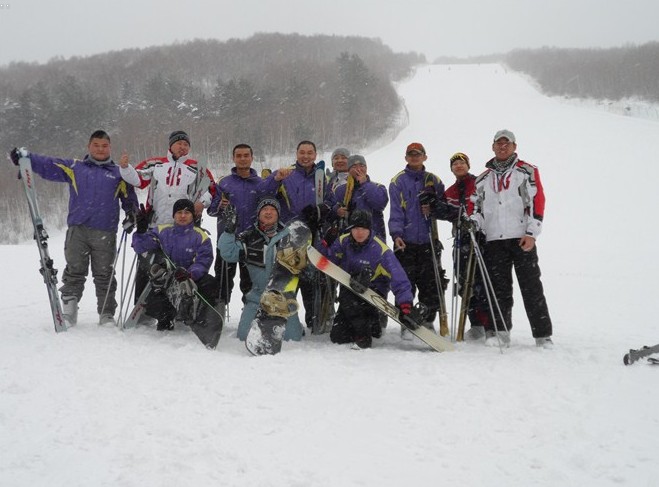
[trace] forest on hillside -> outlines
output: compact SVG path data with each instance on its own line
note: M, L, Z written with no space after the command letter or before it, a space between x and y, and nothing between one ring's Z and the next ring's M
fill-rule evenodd
M653 103L659 103L659 42L652 42L637 46L635 45L604 49L577 49L551 48L514 50L503 57L503 61L510 68L527 74L535 79L545 94L578 98L590 98L602 100L617 100L632 98Z
M100 127L110 133L115 156L122 151L128 152L134 162L166 153L168 133L180 129L187 131L192 138L192 154L216 170L230 162L231 148L238 143L249 143L254 149L256 162L267 165L270 160L293 159L296 143L304 139L314 140L322 153L343 145L357 150L396 131L404 121L404 107L395 90L394 83L408 76L416 64L425 62L425 57L415 53L395 53L378 39L321 35L311 36L275 34L259 34L244 40L198 40L174 45L117 51L86 57L52 60L45 64L13 63L0 70L0 146L5 152L16 146L24 146L35 152L72 158L84 156L89 134ZM11 229L0 241L14 242L28 237L31 231L25 223L27 212L19 186L12 177L3 177L1 182L0 223ZM60 185L38 181L43 211L56 219L55 226L64 226L66 212L66 193ZM14 174L5 164L2 175Z

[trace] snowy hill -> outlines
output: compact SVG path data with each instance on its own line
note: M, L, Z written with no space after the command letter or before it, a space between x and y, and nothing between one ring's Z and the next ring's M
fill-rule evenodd
M546 221L538 246L556 346L552 351L536 349L520 300L516 299L511 348L503 352L472 343L457 344L457 352L438 354L417 343L402 343L393 323L372 350L358 352L330 344L327 336L307 338L300 343L286 344L280 356L251 358L234 335L241 310L235 295L229 322L217 351L206 351L191 332L180 329L166 335L144 327L125 332L97 326L92 287L88 283L77 326L59 335L54 334L34 243L0 247L4 273L0 350L0 485L7 486L438 486L562 486L655 485L659 472L655 455L659 446L657 370L642 362L626 368L621 361L626 349L659 343L659 333L652 305L657 291L655 172L659 143L659 123L608 114L543 97L521 77L494 66L426 66L398 89L409 110L409 124L393 143L365 154L372 179L386 184L404 165L404 149L412 140L424 143L429 154L428 167L450 184L449 156L459 150L469 154L476 174L490 157L493 132L504 127L516 132L520 157L539 166L547 197ZM62 234L52 237L51 252L61 273L64 266ZM447 227L443 225L444 247L450 248Z

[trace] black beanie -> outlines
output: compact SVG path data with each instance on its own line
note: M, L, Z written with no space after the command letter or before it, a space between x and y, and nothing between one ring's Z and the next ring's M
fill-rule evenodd
M195 213L194 203L188 199L179 199L174 203L172 217L179 211L186 209L194 215Z
M371 213L367 211L363 210L356 210L351 213L348 221L348 225L346 228L347 232L353 228L358 227L365 228L371 230L372 228L372 220Z
M169 144L168 146L170 149L172 145L176 142L182 140L184 140L190 144L190 139L187 133L183 131L179 130L180 131L175 131L170 134L169 139Z

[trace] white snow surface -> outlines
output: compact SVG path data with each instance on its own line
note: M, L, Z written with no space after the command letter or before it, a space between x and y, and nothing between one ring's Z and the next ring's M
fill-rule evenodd
M659 123L571 105L541 95L520 76L495 65L424 67L398 88L409 111L409 124L390 145L365 152L371 179L386 184L404 165L404 149L412 140L424 143L430 156L426 166L450 185L449 156L458 150L470 154L473 172L479 173L491 155L491 136L502 127L516 132L519 157L540 167L547 198L544 230L538 242L544 284L554 327L554 350L536 349L519 295L516 300L511 348L504 351L472 343L460 343L453 353L434 353L420 343L400 341L399 328L392 322L372 350L356 351L330 343L327 335L284 344L281 355L252 358L235 336L241 307L235 292L229 320L217 351L207 351L187 328L163 334L150 327L126 331L98 326L91 278L82 301L78 325L64 333L54 333L34 242L0 247L3 273L0 354L0 486L438 486L655 486L659 477L659 369L642 361L626 368L621 361L626 350L659 342L654 304L659 268L656 257L656 173L659 150ZM57 268L64 269L62 233L52 236L50 248ZM441 225L446 249L451 247L447 225ZM449 251L443 256L444 267L450 267Z

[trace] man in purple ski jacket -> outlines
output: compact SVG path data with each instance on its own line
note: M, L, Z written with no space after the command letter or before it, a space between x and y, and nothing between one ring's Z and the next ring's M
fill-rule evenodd
M232 205L236 212L236 227L234 231L237 236L252 226L256 220L256 212L259 190L262 179L251 166L253 162L253 150L248 144L238 144L233 148L232 158L235 165L231 170L230 174L219 179L215 187L216 190L210 205L207 211L210 216L217 217L217 242L225 229L223 221L224 211L228 205ZM242 293L244 303L246 294L250 291L252 284L247 268L243 262L225 262L218 253L216 257L214 269L220 290L220 310L223 315L232 292L237 266L240 270L240 289Z
M373 222L373 231L382 241L386 241L386 233L383 212L389 202L389 198L386 186L371 180L367 173L367 166L365 158L363 156L355 154L348 157L349 174L354 178L354 185L351 197L347 207L343 207L347 186L345 184L338 187L334 193L332 211L338 218L345 218L351 211L358 210L365 210L371 213Z
M68 226L65 243L65 255L66 265L62 277L63 284L60 289L64 319L70 326L77 323L78 303L82 296L90 265L95 286L99 324L114 324L114 315L117 305L115 298L116 284L113 267L116 250L116 237L120 215L120 204L126 214L126 221L132 221L137 210L138 201L132 186L125 183L121 177L118 166L112 161L110 138L106 131L96 130L89 138L88 153L82 160L57 158L35 154L29 154L33 170L46 180L67 183L69 187L69 210L67 220ZM10 157L18 163L14 148Z
M430 216L430 204L421 205L420 194L432 197L436 200L444 200L444 186L439 177L427 171L423 163L428 159L423 145L415 142L407 146L405 159L407 163L406 168L393 177L389 185L390 205L389 232L394 242L394 250L412 285L413 291L418 289L418 300L427 307L424 326L431 330L440 304L435 271L433 267L432 247L430 238L432 233L437 262L441 262L441 246L436 233L435 222ZM407 335L403 333L403 338L412 338Z
M300 142L297 147L295 165L274 171L268 178L264 179L259 188L261 196L269 196L276 197L280 203L281 209L280 221L285 225L296 216L300 218L310 227L314 244L318 241L318 231L322 223L329 213L329 208L323 203L316 205L315 173L317 166L315 162L317 155L316 145L312 142L306 140ZM305 309L305 324L311 329L315 320L314 311L314 280L318 272L308 266L300 276L300 291ZM322 300L327 288L321 283L320 291ZM324 201L325 193L320 200Z
M395 297L395 301L404 315L411 313L413 296L410 281L392 250L372 230L372 220L369 212L362 210L355 210L350 217L347 232L339 237L329 249L318 246L320 251L330 260L351 275L351 285L354 291L361 292L369 288L385 298L390 289ZM339 306L330 335L332 343L354 343L357 348L371 348L373 338L381 338L381 325L378 312L373 307L350 291L341 287L339 298Z
M194 225L195 205L191 200L181 199L173 204L173 216L175 223L159 225L149 230L146 218L138 218L136 232L133 237L132 246L137 254L156 252L156 263L150 268L150 277L154 288L158 288L158 278L164 276L167 263L158 258L160 250L177 268L174 273L174 279L179 282L193 280L199 292L212 306L216 305L219 292L216 281L208 272L213 262L213 246L207 232ZM177 310L164 292L151 292L146 304L146 313L159 321L156 328L160 331L173 329Z

